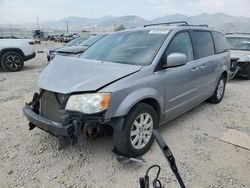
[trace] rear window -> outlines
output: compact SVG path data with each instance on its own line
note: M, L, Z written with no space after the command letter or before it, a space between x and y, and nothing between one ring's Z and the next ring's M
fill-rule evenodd
M227 37L227 40L229 44L230 49L233 50L243 50L250 51L250 38L248 37L249 38L245 37Z
M229 50L229 46L225 37L222 33L218 32L213 32L213 36L215 45L215 52L217 53L221 53Z
M212 36L210 32L204 31L194 31L193 34L193 38L196 45L196 50L197 58L202 58L207 57L213 55L214 55L215 49L214 51L214 46Z

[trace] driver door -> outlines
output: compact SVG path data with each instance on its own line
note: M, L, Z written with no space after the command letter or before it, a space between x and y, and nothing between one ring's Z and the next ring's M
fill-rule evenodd
M171 41L167 48L163 57L167 57L169 54L176 53L181 53L185 54L187 58L187 62L185 65L177 67L168 68L164 70L165 82L165 120L170 120L182 113L191 108L198 103L196 99L198 95L199 91L199 87L198 83L199 77L199 73L200 73L198 65L194 59L194 53L193 46L189 31L183 31L176 34Z

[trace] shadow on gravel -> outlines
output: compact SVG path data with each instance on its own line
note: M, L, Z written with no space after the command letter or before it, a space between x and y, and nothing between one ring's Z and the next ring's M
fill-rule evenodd
M111 154L115 156L112 152L113 146L112 136L105 136L94 139L90 139L86 140L86 142L81 145L70 145L60 150L59 151L59 146L58 139L55 137L43 131L36 128L37 132L35 137L33 138L34 146L39 146L39 148L33 148L36 150L43 152L43 150L48 150L49 152L62 153L66 154L69 156L79 155L82 153L89 154L94 156L103 155L110 156ZM167 123L162 125L159 129L161 134L164 134L173 129L176 129L176 125L179 128L185 126L185 123L180 123L187 119L187 118L191 118L196 115L196 113L200 112L210 104L204 103L202 103L202 104L186 113L185 113L177 118Z
M177 125L179 127L177 128L185 127L185 123L180 123L186 121L188 119L196 118L194 117L198 114L196 113L202 113L203 110L207 108L209 107L207 106L213 105L206 102L204 102L199 105L188 111L183 114L182 114L176 118L166 123L165 123L159 127L159 130L161 134L163 134L168 131L176 128Z
M242 82L248 82L250 81L239 77L236 77L231 80L229 80L229 83L233 83Z
M20 71L14 72L10 72L3 70L0 66L0 73L11 74L15 74L21 72L25 72L33 69L37 69L38 67L34 65L35 66L25 65L24 66Z
M79 154L79 155L83 153L89 153L92 155L101 155L104 153L112 153L112 149L113 145L112 140L112 136L104 136L99 138L86 140L83 144L79 145L69 145L63 148L64 149L59 149L59 143L57 137L51 135L45 132L39 132L43 130L37 130L39 131L33 141L35 146L40 145L40 147L38 148L34 148L41 152L44 150L49 150L47 151L52 152L61 153L73 156Z

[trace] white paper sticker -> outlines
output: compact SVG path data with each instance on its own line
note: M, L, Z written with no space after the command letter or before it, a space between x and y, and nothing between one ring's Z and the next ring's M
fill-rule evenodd
M243 44L250 44L250 41L243 41Z
M170 32L167 30L151 30L150 29L149 34L167 34Z

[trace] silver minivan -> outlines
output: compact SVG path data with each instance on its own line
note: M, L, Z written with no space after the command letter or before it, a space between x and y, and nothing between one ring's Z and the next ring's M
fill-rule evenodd
M142 155L148 151L153 141L152 130L207 100L212 103L218 103L222 100L228 78L230 62L230 55L226 40L223 34L211 28L200 26L189 25L185 22L174 23L154 24L110 34L96 43L77 58L58 56L43 70L39 77L38 84L40 91L34 94L33 100L22 109L29 122L30 129L37 127L59 138L59 146L63 147L69 144L78 144L90 137L96 137L108 133L113 135L114 150L121 155L133 157Z

